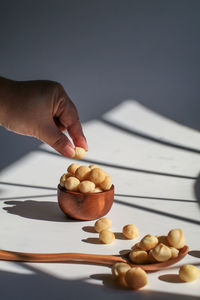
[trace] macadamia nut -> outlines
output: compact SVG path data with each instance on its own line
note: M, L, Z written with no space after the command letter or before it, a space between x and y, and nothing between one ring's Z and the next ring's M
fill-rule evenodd
M169 245L175 248L180 249L184 247L186 242L185 238L181 229L173 229L169 231L167 238Z
M112 223L112 221L108 218L104 217L96 221L94 227L95 231L99 233L103 230L106 230L110 228Z
M74 175L76 170L78 170L76 169L80 167L80 164L73 163L68 167L67 171L72 174Z
M175 258L178 257L179 251L179 250L173 247L169 247L171 251L171 258Z
M81 181L79 185L79 191L83 193L91 193L93 192L95 188L95 184L93 182L86 180L82 181Z
M188 264L187 265L183 265L179 270L179 275L180 279L186 282L188 282L193 281L198 279L200 274L199 270L196 266Z
M152 254L155 259L159 262L163 262L169 260L171 257L172 256L171 249L165 245L161 243L156 246L156 247L152 249Z
M104 191L100 188L98 187L96 187L93 192L94 193L99 193Z
M100 183L100 188L102 188L104 190L109 190L111 188L112 184L112 178L109 176L105 176L105 177L104 181Z
M115 263L112 267L112 273L115 279L119 285L123 287L127 287L127 284L125 280L125 275L127 271L131 269L130 265L126 263L122 263L118 262L120 263Z
M89 167L91 170L95 168L99 168L99 166L95 164L91 164L93 165L89 165Z
M63 187L65 187L65 182L67 178L71 176L71 174L69 173L65 173L61 176L60 181L60 185Z
M126 272L130 269L131 269L130 265L126 263L120 262L119 263L115 263L112 267L112 273L115 278L117 278L121 276L124 276Z
M78 160L84 158L86 153L85 149L84 149L80 147L76 147L74 148L75 152L75 156L73 158Z
M65 188L68 190L73 191L77 191L79 190L79 186L80 182L76 177L68 177L65 182Z
M115 238L115 236L113 232L106 230L102 230L104 231L101 231L99 235L99 239L102 243L106 244L110 244L114 242Z
M91 171L90 174L90 175L89 179L97 185L103 182L105 178L105 173L102 169L98 168L95 168L91 170L91 169L89 168Z
M131 249L134 250L142 250L139 245L141 243L139 242L135 244L134 244Z
M75 176L81 181L83 180L87 180L89 177L91 170L88 166L81 166L77 168L75 172Z
M148 253L148 257L147 262L150 264L155 263L158 261L153 257L152 252L152 248Z
M139 267L135 267L137 268L132 268L126 272L125 276L125 280L130 288L133 289L139 289L143 287L147 284L147 275L145 271L141 268Z
M133 224L127 224L129 225L125 225L122 230L124 236L128 239L133 239L138 237L139 236L139 232L137 227Z
M149 234L145 236L144 236L140 242L139 246L144 250L149 250L154 248L158 243L158 239L156 237Z
M131 261L132 262L136 264L145 264L147 261L148 257L148 253L146 251L142 250L133 250L129 253L129 257Z

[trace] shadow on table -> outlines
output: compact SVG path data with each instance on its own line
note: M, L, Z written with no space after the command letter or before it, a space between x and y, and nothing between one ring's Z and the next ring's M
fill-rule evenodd
M42 143L38 140L32 137L28 137L23 135L19 135L4 129L4 128L0 127L0 138L3 142L1 146L1 152L0 171L6 167L11 164L20 159L24 156L33 151L37 150ZM200 150L195 149L191 147L183 146L177 144L173 142L163 140L145 133L132 129L126 128L119 124L106 120L101 117L103 113L115 107L119 104L122 104L124 101L120 99L115 100L110 106L110 101L104 104L104 108L96 114L93 110L93 118L95 115L95 119L102 122L108 126L113 127L119 130L154 142L175 148L196 153L200 153ZM91 119L91 115L84 118L85 123ZM148 104L150 103L145 103L145 105L152 109L154 109ZM161 115L165 115L164 111L160 111ZM105 105L108 107L105 110Z
M192 250L188 252L188 254L194 257L199 258L200 258L200 250ZM200 262L199 260L199 264L200 266Z
M158 201L162 200L167 201L177 202L181 202L196 203L196 200L192 200L182 199L162 197L150 196L133 195L121 194L115 194L115 196L131 198L147 199L152 200L160 200Z
M170 283L183 283L185 282L181 280L178 274L163 274L165 275L161 275L157 278L159 278L159 280Z
M46 201L42 201L28 200L22 201L17 200L13 201L5 201L4 203L10 206L2 208L8 212L8 213L20 216L26 218L37 220L47 221L58 222L74 222L76 221L70 218L69 218L63 214L59 208L58 204L56 202ZM39 195L35 196L39 198ZM45 195L41 195L42 198ZM21 196L20 199L22 198Z
M147 289L136 291L125 289L119 289L110 274L94 274L89 277L94 281L91 283L87 282L88 278L83 278L74 280L62 279L56 277L38 269L33 264L15 263L21 270L23 266L26 272L29 270L30 274L24 274L4 271L0 271L1 298L4 300L16 299L17 300L25 299L34 300L36 299L41 300L46 299L50 300L61 299L92 299L101 300L106 297L107 300L118 300L125 299L130 300L134 298L135 300L148 299L161 300L159 299L168 300L169 298L179 300L197 300L199 297L183 295L161 292L155 292ZM98 281L99 281L104 285L99 285ZM66 264L66 273L68 270ZM94 283L96 279L97 284Z
M82 242L91 244L102 245L102 244L99 239L98 237L90 237L88 238L80 240L82 241Z
M126 127L118 123L113 122L109 120L102 118L101 117L100 121L108 126L112 127L120 131L125 132L132 135L137 136L144 139L160 144L166 146L170 146L170 147L178 149L195 153L200 153L200 150L190 147L177 144L175 142L171 141L167 141L167 139L165 140L158 137L152 136L152 135L147 133L147 134L141 131L129 128Z
M185 175L179 174L175 174L150 170L135 168L117 164L110 163L108 162L91 159L89 159L83 158L82 161L83 162L91 164L95 164L99 165L118 169L143 173L148 174L163 176L167 176L176 178L180 178L192 180L196 179L196 177ZM48 150L39 148L38 151L50 154L51 155L58 156L63 159L65 159L64 157L59 155L58 153Z
M26 184L19 183L7 182L0 181L0 184L5 185L11 186L22 187L30 188L39 189L51 190L55 191L57 190L54 186L54 188L51 187L41 186Z
M75 222L76 220L63 216L61 217L62 214L59 208L57 203L48 201L43 201L45 202L39 201L29 200L26 198L38 198L56 196L56 194L50 194L46 195L21 196L18 197L0 198L0 200L12 200L4 202L6 204L15 206L3 208L9 213L32 219L48 221L62 222L71 221ZM192 219L175 214L170 213L163 211L157 210L153 208L149 207L145 207L141 205L133 203L134 202L129 203L119 199L115 199L115 203L128 206L137 209L143 210L151 213L158 214L165 216L185 221L191 223L200 225L200 221ZM121 196L131 198L140 198L149 199L170 201L191 202L197 202L195 201L187 200L183 199L161 198L133 195L119 194L115 194L115 196ZM36 186L21 184L14 183L10 184L6 182L0 182L2 184L34 188L38 189L57 190L54 188L42 186ZM199 183L198 179L195 185L196 196L200 204ZM13 200L17 200L26 199L28 200L23 201L11 201Z
M199 176L197 178L195 182L194 189L196 198L199 205L200 207L200 173Z
M32 137L29 137L22 135L17 134L7 130L0 126L0 140L4 142L1 143L1 151L0 170L1 170L12 164L16 161L20 159L24 156L32 151L36 150L41 144L39 140Z
M135 203L129 203L115 198L114 201L114 203L127 206L133 208L149 212L150 213L161 215L170 218L168 217L175 219L181 220L186 222L198 225L200 225L200 220L191 219L180 215L174 214L167 212L155 209L150 207L146 207Z

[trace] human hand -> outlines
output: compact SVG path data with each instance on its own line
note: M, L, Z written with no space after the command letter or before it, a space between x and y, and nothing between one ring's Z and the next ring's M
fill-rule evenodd
M87 150L87 143L81 127L77 110L75 106L65 91L61 84L51 81L31 81L17 82L0 78L0 124L4 126L7 129L20 134L36 137L48 144L64 156L73 157L74 155L74 147L67 136L62 132L66 129L75 146L81 147Z

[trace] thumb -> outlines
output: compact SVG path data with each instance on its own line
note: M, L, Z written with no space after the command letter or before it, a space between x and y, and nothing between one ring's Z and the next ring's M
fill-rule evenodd
M74 148L72 144L66 135L60 131L58 127L56 125L52 125L52 126L45 128L44 133L41 139L43 141L49 145L53 148L58 152L63 155L69 157L73 157L75 154Z

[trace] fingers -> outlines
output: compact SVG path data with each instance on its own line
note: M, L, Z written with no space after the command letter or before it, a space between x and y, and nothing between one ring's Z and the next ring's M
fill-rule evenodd
M52 125L51 127L46 128L44 136L40 139L43 141L48 144L58 152L63 155L69 157L73 157L75 154L74 148L67 136L58 129L56 125Z
M82 127L79 120L76 120L72 125L68 126L68 128L67 129L69 134L73 141L75 146L81 147L88 151L88 147L86 139L83 133Z
M66 129L66 127L62 124L60 123L59 118L54 117L54 121L56 125L59 129L61 131L65 131Z
M85 149L87 152L88 148L88 147L86 139L83 133L82 127L81 125L76 107L69 97L68 96L64 89L62 87L59 97L59 104L54 111L55 111L54 120L61 131L64 128L66 128L69 134L72 139L75 146L81 147Z

